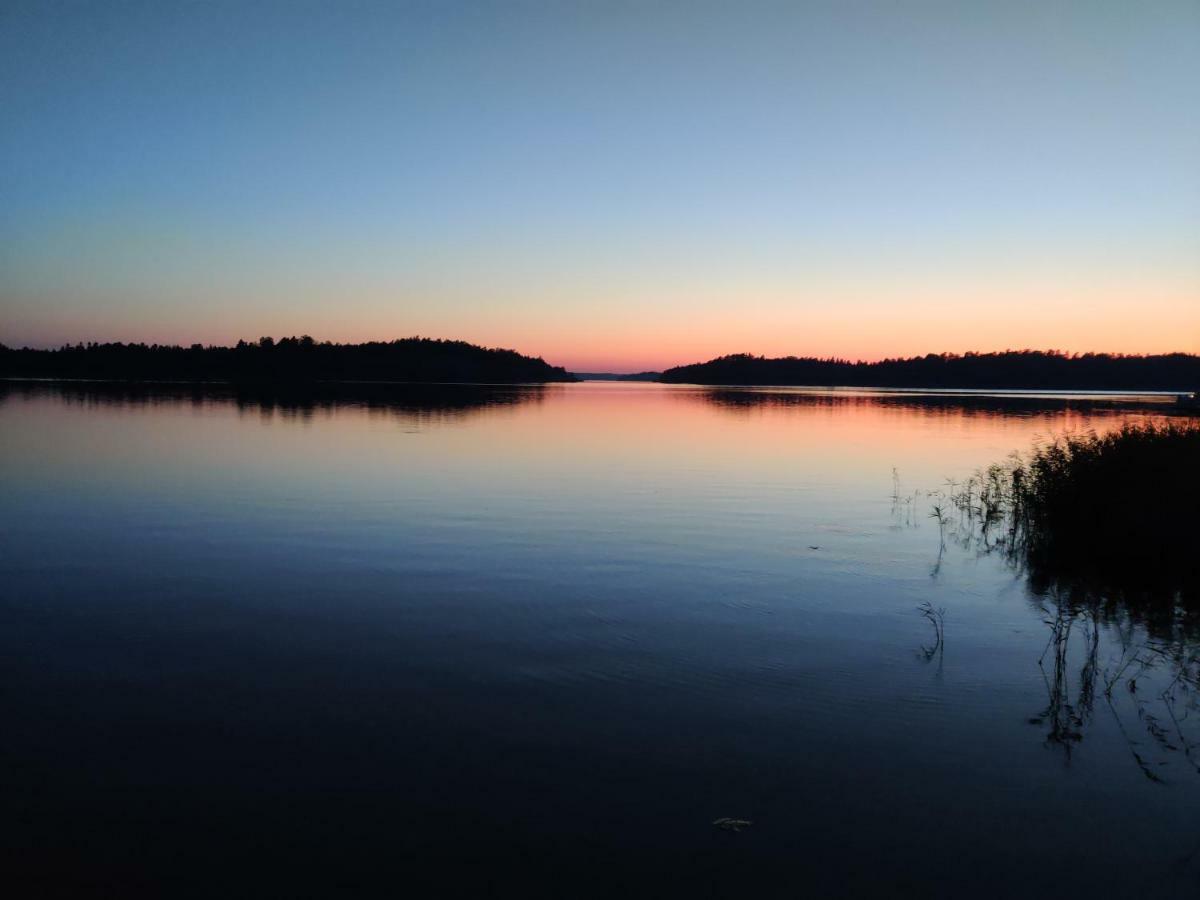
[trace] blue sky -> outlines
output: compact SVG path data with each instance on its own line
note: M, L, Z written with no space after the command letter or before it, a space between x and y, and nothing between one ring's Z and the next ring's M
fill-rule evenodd
M42 345L93 339L229 342L261 334L304 333L346 341L423 333L515 347L577 368L662 366L732 351L860 356L1021 346L1138 351L1200 348L1200 3L508 3L502 4L196 3L4 4L0 15L0 342Z

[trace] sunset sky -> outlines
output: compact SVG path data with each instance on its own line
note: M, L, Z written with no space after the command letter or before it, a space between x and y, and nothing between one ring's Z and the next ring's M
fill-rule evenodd
M92 340L229 343L273 333L352 341L422 334L515 348L578 371L655 369L732 352L860 357L1023 347L1138 352L1200 349L1200 2L621 3L7 3L0 20L0 343L37 346Z

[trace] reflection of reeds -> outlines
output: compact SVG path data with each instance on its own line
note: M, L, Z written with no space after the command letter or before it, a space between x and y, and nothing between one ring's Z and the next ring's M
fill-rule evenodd
M1069 761L1073 745L1082 740L1084 726L1091 717L1094 706L1095 662L1099 638L1094 619L1091 630L1083 629L1086 662L1080 674L1078 694L1072 703L1068 664L1071 634L1077 618L1057 605L1052 617L1047 609L1044 620L1050 629L1050 638L1038 662L1047 690L1047 705L1038 715L1030 720L1032 724L1048 724L1047 744L1062 747ZM1048 654L1051 658L1050 675L1046 672L1045 661Z
M941 661L944 656L945 620L945 608L935 608L927 601L917 608L921 614L931 625L934 631L934 641L932 645L922 647L921 654L926 661L930 661L936 657Z
M948 535L957 545L984 554L999 552L1027 576L1050 634L1039 662L1047 688L1047 705L1030 722L1046 727L1046 744L1063 749L1067 759L1084 736L1100 697L1144 777L1163 783L1170 759L1183 758L1189 769L1200 772L1200 586L1196 518L1200 511L1200 424L1128 425L1108 434L1068 435L1037 446L1027 457L1014 456L930 495L940 534L937 573ZM930 619L930 604L921 613Z
M1029 723L1046 727L1046 745L1062 749L1069 763L1075 745L1083 740L1100 695L1138 770L1150 781L1165 784L1171 760L1181 755L1188 767L1200 774L1200 734L1195 733L1200 715L1200 656L1193 641L1183 634L1168 640L1150 637L1130 620L1106 621L1115 640L1108 640L1101 627L1103 612L1098 604L1080 605L1075 598L1055 592L1039 602L1050 636L1039 662L1047 691L1047 704Z

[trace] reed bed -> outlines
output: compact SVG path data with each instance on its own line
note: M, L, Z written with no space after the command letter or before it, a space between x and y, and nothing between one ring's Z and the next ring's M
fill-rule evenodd
M901 496L898 473L893 473L893 509L911 526L919 498L928 497L941 540L932 575L938 577L947 541L982 554L1001 553L1027 576L1033 596L1050 636L1039 662L1046 680L1047 704L1029 722L1045 729L1045 744L1063 749L1068 761L1099 707L1108 710L1141 773L1152 782L1166 783L1180 771L1200 773L1200 737L1195 724L1200 713L1200 453L1200 420L1181 422L1130 424L1101 435L1091 432L1059 436L938 490ZM925 603L919 611L934 626L935 644L921 649L927 660L939 653L943 642L942 612Z
M1061 436L1035 446L1027 455L1015 454L934 495L934 513L941 530L967 535L988 550L1004 550L1016 564L1027 569L1035 588L1070 585L1123 602L1145 600L1168 616L1200 614L1200 421L1130 424L1104 434L1089 432Z

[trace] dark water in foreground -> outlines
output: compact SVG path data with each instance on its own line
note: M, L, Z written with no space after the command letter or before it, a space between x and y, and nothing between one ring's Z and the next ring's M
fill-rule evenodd
M1156 401L719 390L651 385L585 384L523 389L381 389L270 398L164 388L128 392L29 386L0 388L0 593L6 877L48 897L70 886L81 896L403 896L419 883L437 897L469 889L580 896L1198 896L1200 870L1200 714L1167 657L1189 639L1149 635L1118 608L1102 618L1059 618L1055 597L1037 597L1002 559L950 541L938 567L939 534L917 489L935 489L1047 434L1169 412ZM917 606L945 607L945 647L926 654L933 632ZM754 821L739 834L711 826L722 815Z

